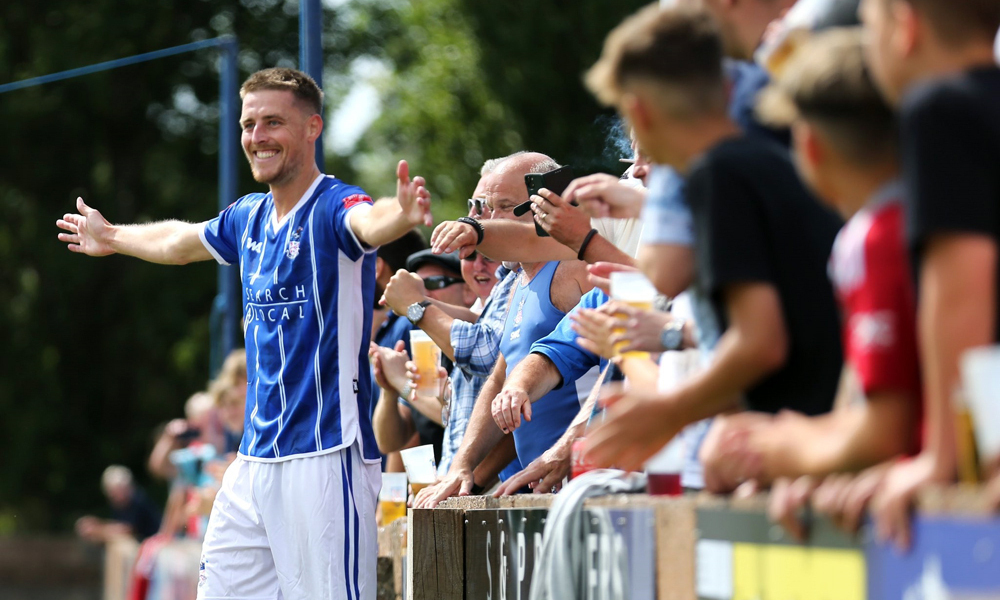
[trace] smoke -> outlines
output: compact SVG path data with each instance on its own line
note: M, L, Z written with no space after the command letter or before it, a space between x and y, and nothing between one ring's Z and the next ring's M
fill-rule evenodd
M633 154L631 147L631 141L622 119L616 116L601 115L596 119L595 125L601 132L605 139L604 147L602 156L605 162L611 164L616 163L622 158L632 158Z

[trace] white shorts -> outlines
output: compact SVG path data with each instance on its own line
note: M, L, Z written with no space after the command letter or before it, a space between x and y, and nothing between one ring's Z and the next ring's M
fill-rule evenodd
M229 599L250 600L374 600L376 593L377 532L375 517L377 497L381 484L380 463L365 464L358 442L347 448L322 455L268 463L249 461L239 456L227 470L212 510L203 545L197 596L199 600Z

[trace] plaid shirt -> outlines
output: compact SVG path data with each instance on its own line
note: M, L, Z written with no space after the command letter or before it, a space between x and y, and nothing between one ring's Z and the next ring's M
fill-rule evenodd
M452 396L448 421L445 425L441 459L438 470L440 476L445 475L460 446L470 419L476 399L499 357L499 347L512 289L520 271L512 271L502 266L497 271L498 281L487 300L479 319L474 323L458 320L453 321L450 335L455 357L455 365L451 375L452 385Z

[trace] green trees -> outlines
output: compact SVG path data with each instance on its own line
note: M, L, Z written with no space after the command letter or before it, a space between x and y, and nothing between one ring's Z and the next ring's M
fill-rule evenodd
M207 381L208 316L215 285L215 266L207 263L180 268L161 267L119 257L97 260L70 254L56 238L55 222L81 194L115 223L177 218L199 221L215 215L218 83L213 50L0 95L4 152L0 178L0 456L0 532L67 528L80 513L102 506L97 478L108 463L126 463L146 482L145 463L156 425L181 414L184 400ZM374 195L392 193L394 162L403 157L428 179L438 218L459 215L484 159L527 148L545 152L584 171L621 168L603 152L606 131L594 123L603 113L582 88L580 74L597 56L604 33L640 3L449 0L354 0L327 3L324 30L328 105L336 107L361 75L351 65L380 64L385 68L372 81L381 98L381 112L357 144L342 155L327 153L327 171L365 187ZM297 64L297 0L51 0L47 2L6 2L0 10L0 84L230 33L239 36L242 76L265 66ZM241 164L240 194L260 189Z

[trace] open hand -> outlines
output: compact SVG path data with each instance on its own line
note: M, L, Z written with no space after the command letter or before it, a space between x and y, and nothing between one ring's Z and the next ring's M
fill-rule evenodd
M570 474L572 463L572 446L561 439L548 450L534 460L526 467L505 481L494 493L494 497L515 494L526 485L532 489L534 493L556 493L562 486L562 482Z
M421 224L429 227L433 225L433 219L430 207L430 194L425 185L424 177L414 177L411 182L409 175L409 168L406 160L401 160L397 167L397 191L396 198L404 215L408 222L415 226Z
M521 425L521 415L523 411L525 420L531 421L531 400L523 390L509 389L504 389L492 400L492 415L499 428L505 433L511 433Z
M66 233L59 233L57 237L60 241L67 242L69 251L95 256L105 256L115 253L110 244L110 239L112 235L112 226L98 211L85 204L82 198L77 198L77 207L79 214L67 214L56 222L57 227L66 231Z
M412 501L412 507L421 509L434 508L442 501L453 496L466 496L471 493L473 485L473 475L471 470L457 469L453 468L446 477L436 483L421 490Z
M633 266L603 261L588 265L588 281L594 286L600 289L606 294L610 295L610 275L614 272L637 272L640 270Z
M632 389L626 390L620 384L609 384L603 391L598 403L605 408L605 421L587 434L586 459L600 469L614 467L626 470L640 470L645 461L662 449L686 424L677 420L672 413L672 399L647 390Z

